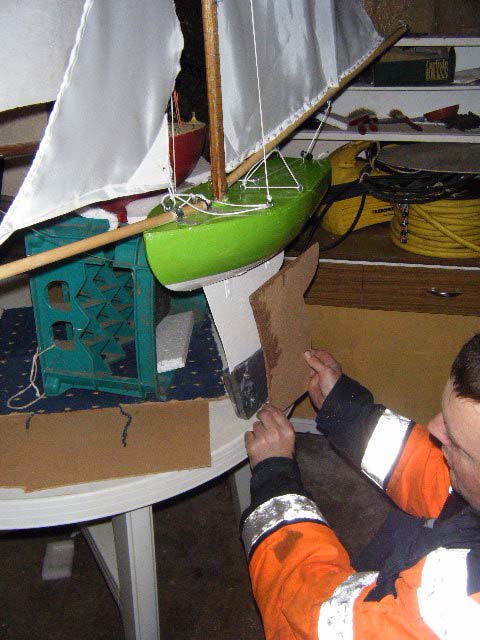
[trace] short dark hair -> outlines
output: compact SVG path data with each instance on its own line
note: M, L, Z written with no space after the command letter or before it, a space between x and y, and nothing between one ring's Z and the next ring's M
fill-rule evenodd
M454 361L451 370L451 377L454 391L458 396L471 399L480 402L480 333L477 333L469 340L464 344Z

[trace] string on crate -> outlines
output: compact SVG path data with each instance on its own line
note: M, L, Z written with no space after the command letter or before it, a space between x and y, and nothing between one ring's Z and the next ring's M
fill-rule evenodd
M38 374L38 360L41 355L51 349L56 346L53 344L41 351L37 348L35 353L32 359L32 363L28 385L7 399L7 407L14 410L22 410L27 408L38 402L40 400L46 397L45 393L41 393L39 388L36 383L36 379ZM26 393L31 388L33 388L35 392L35 398L28 403L21 405L16 405L12 404L15 399L20 397Z

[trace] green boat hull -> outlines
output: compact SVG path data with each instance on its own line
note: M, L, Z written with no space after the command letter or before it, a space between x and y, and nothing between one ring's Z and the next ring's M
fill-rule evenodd
M250 205L265 202L265 189L245 189L238 183L229 188L226 203L214 203L210 209L225 216L213 216L203 212L195 213L181 222L172 222L144 233L146 251L149 264L155 276L163 285L175 289L202 287L202 278L211 281L211 276L232 272L267 259L278 253L295 238L317 208L329 186L331 172L328 160L303 161L297 158L285 158L287 163L302 187L300 191L296 188L290 175L280 158L274 157L267 161L269 182L273 199L273 206L239 215L227 215L232 213L231 204ZM196 187L190 191L212 198L211 185L207 183ZM266 185L263 169L256 174L258 188ZM163 213L162 207L155 207L148 217ZM277 188L287 186L292 188Z

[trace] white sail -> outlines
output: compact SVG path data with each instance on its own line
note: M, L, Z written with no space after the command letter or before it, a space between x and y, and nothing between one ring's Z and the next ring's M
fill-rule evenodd
M270 141L320 100L331 87L336 87L343 77L360 65L383 40L375 29L360 0L252 0L223 0L217 4L219 30L226 160L227 171L231 171L262 146L261 115L263 116L265 142ZM257 86L257 67L261 99L261 114ZM254 40L251 10L252 4L255 32Z
M47 220L96 202L134 193L142 193L168 186L171 174L168 151L168 132L165 112L179 70L183 39L172 0L86 0L66 69L52 113L35 159L15 199L0 225L0 243L15 230ZM53 0L35 0L26 4L40 12L41 6L46 24L58 9L58 3ZM76 0L62 0L72 12L65 12L65 19L75 17ZM64 39L59 49L52 48L52 52L67 51ZM41 99L51 99L51 86ZM37 102L38 93L20 101L32 99ZM12 11L19 2L8 2ZM32 65L27 65L26 71L32 75ZM30 78L24 77L22 82L28 83Z
M2 43L0 49L0 111L36 104L55 101L64 74L83 10L84 0L21 0L3 0L0 4L0 22L2 33Z
M183 39L172 0L43 0L3 0L0 16L16 27L16 41L22 42L20 19L28 6L24 27L30 34L32 47L38 45L38 59L19 47L27 63L7 66L3 75L6 92L10 86L12 95L3 102L9 109L16 99L19 105L52 99L67 57L69 37L74 38L67 66L40 148L15 199L0 225L0 244L15 231L103 200L168 187L170 179L166 109L178 71ZM359 0L223 0L217 3L219 27L227 170L231 170L262 146L261 118L267 143L315 104L347 74L357 67L382 42ZM43 15L46 38L52 41L42 42L38 27ZM48 49L55 60L48 78ZM75 37L70 23L80 21ZM8 52L15 59L15 50Z

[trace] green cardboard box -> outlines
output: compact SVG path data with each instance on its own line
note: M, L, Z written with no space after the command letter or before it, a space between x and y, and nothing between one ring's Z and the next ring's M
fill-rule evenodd
M394 47L385 54L369 67L362 76L361 81L370 83L374 86L427 86L453 83L455 70L455 47Z

